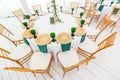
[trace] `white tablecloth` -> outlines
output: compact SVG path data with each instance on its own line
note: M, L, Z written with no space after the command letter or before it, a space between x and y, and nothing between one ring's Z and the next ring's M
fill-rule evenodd
M48 33L55 32L57 34L61 32L70 32L71 31L71 27L78 26L75 21L76 19L75 18L70 15L72 14L68 14L58 13L59 18L61 19L63 23L50 24L50 17L54 15L53 14L49 14L45 16L40 16L38 20L35 21L35 23L34 27L37 28L37 29L39 33L39 34L44 33Z
M51 32L55 32L57 36L58 33L65 32L69 32L70 34L71 30L71 27L78 27L76 26L80 27L76 24L75 20L77 20L70 14L68 14L58 13L59 18L61 19L63 23L50 24L50 20L49 22L50 19L49 19L52 15L53 14L49 14L45 16L40 16L38 20L35 21L34 29L35 27L38 31L38 35L43 33L47 33L50 34ZM48 48L48 52L52 52L53 56L55 62L57 62L56 55L60 50L61 52L61 48L60 44L59 44L56 42L52 42L47 46ZM78 46L80 42L81 37L74 37L74 38L71 43L71 47L75 49L77 49ZM31 38L33 39L26 39L29 41L32 48L34 52L40 51L39 50L36 43L35 44L35 39Z
M48 49L48 52L51 52L53 54L53 58L56 63L57 63L57 60L56 55L59 51L63 51L61 49L61 45L56 42L51 42L51 43L47 45ZM71 43L71 48L74 48L76 51L79 45L80 45L80 41L81 37L74 37L74 38ZM29 39L26 39L29 41L30 45L32 48L34 52L38 52L39 51L39 47L38 49L36 42L35 44L35 39L33 38Z

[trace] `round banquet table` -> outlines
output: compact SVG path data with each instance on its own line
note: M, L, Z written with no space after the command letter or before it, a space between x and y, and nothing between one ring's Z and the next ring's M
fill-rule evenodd
M40 16L39 19L38 19L34 22L35 24L34 23L34 28L36 28L37 29L39 34L44 33L48 33L48 34L52 32L55 32L57 34L61 32L70 32L71 31L71 27L78 26L75 21L76 19L70 14L68 14L58 13L58 15L62 22L60 24L59 22L54 24L50 24L50 17L54 16L52 15L54 14L48 14L44 16Z
M52 17L52 14L48 14L44 16L40 16L38 17L40 18L33 22L35 23L33 27L34 28L36 29L38 33L38 38L39 36L39 34L46 34L46 33L50 34L51 32L55 32L57 36L58 33L65 32L71 33L71 28L73 27L77 27L79 28L78 24L75 22L77 20L70 14L68 14L58 13L59 18L62 20L62 23L58 23L60 22L54 24L50 24L50 20L49 22L51 15ZM60 44L59 44L56 42L52 42L46 46L48 47L48 52L52 52L53 53L54 61L57 62L56 56L57 52L61 51L61 47ZM23 33L24 37L23 35L24 38L25 36L29 42L34 52L39 51L39 50L36 43L34 38L28 38L27 37L27 36L29 37L29 35L25 32L28 32L28 30L24 32ZM75 36L71 43L71 47L75 49L77 49L80 43L81 35L79 36ZM82 36L83 34L85 30L83 30Z

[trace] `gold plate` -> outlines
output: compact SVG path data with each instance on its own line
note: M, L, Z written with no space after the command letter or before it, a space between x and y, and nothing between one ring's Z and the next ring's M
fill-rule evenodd
M30 32L30 30L35 30L36 31L36 29L32 28L29 29L24 31L22 35L24 38L32 38L33 36ZM36 32L36 33L37 33L38 32Z
M66 44L70 42L71 42L72 38L70 34L71 33L63 32L59 34L56 36L56 38L57 42L61 44Z
M50 43L52 39L51 38L49 34L40 34L36 39L36 44L41 45L45 45Z
M81 36L85 34L86 32L86 30L85 29L81 27L77 27L75 33L76 36Z

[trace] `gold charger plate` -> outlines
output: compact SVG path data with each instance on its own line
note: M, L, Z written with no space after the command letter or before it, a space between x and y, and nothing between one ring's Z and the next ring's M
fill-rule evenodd
M30 32L30 30L35 30L36 32L37 33L38 33L36 29L32 28L29 29L24 31L22 35L24 38L32 38L33 36Z
M73 33L77 36L81 36L85 34L86 32L86 30L85 29L81 27L77 27L75 33Z
M52 39L51 38L49 34L40 34L36 39L36 44L41 45L45 45L50 43Z
M63 32L61 33L59 33L56 37L57 42L61 44L66 44L70 42L71 42L72 38L70 34L71 33Z

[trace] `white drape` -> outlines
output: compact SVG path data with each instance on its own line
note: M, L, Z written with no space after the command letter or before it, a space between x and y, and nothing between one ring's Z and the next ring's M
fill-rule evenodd
M0 10L1 14L0 12L0 17L5 17L14 15L12 13L12 11L13 11L17 9L22 8L22 7L19 0L0 0L0 7L1 5Z
M0 10L1 14L0 12L0 17L5 17L14 15L12 13L12 11L18 10L16 9L21 9L27 14L35 13L34 12L32 8L32 6L37 4L41 4L43 10L46 11L47 10L46 3L48 3L52 0L0 0ZM61 6L62 6L66 8L70 8L70 3L73 2L78 2L81 4L78 6L83 7L84 7L85 3L85 0L56 0L56 4L58 5L58 9L60 5ZM95 2L100 0L94 0ZM119 0L115 0L113 1L117 1ZM87 0L89 1L91 0ZM107 1L109 1L107 0L105 0ZM109 0L110 1L112 0Z

